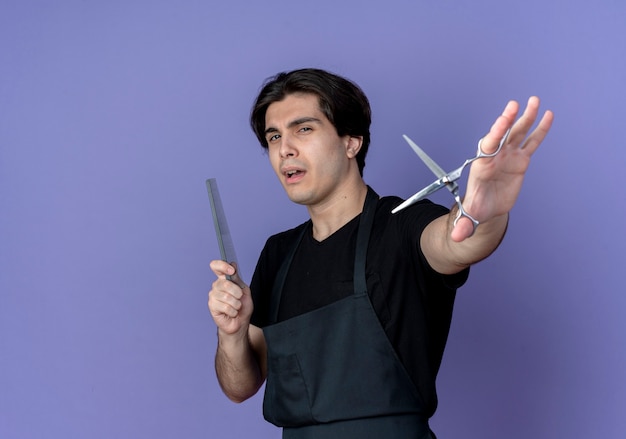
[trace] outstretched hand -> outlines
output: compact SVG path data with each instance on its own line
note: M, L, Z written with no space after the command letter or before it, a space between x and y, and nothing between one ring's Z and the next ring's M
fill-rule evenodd
M538 116L540 99L534 96L529 99L523 114L516 120L520 105L515 101L510 101L492 126L489 132L482 140L480 146L486 155L495 152L506 131L512 129L500 152L492 158L484 158L474 161L471 166L467 186L467 190L463 202L464 209L481 223L487 222L491 219L506 214L513 208L521 189L524 177L529 165L531 156L537 149L549 131L554 117L552 111L546 111L535 129L530 132ZM473 225L469 219L461 218L453 229L451 237L453 241L459 242L469 237L473 231Z

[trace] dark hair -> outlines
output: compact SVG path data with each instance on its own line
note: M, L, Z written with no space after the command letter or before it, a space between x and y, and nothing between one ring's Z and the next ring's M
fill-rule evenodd
M344 78L324 70L308 68L296 70L289 72L282 72L266 80L256 100L251 112L250 121L251 126L262 146L267 149L268 145L265 135L265 120L266 112L270 104L283 100L287 95L298 93L307 93L316 95L319 100L320 109L336 129L338 136L348 135L363 138L361 149L356 156L360 174L362 175L370 140L371 111L368 99L361 89L354 83Z

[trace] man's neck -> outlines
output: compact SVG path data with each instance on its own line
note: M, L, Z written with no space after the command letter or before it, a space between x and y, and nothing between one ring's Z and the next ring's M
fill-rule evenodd
M313 225L313 237L318 241L322 241L334 233L361 213L367 193L367 187L363 180L359 179L355 183L336 193L335 196L323 204L308 208Z

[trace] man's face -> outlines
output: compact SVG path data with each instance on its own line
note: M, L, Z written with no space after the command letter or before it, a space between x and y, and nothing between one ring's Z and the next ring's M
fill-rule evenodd
M357 143L360 147L360 139L348 136L339 137L335 128L320 109L317 95L299 93L289 95L281 101L273 103L268 107L265 120L266 124L265 138L268 144L268 151L271 164L291 201L309 206L320 204L326 201L341 188L356 163L354 147Z

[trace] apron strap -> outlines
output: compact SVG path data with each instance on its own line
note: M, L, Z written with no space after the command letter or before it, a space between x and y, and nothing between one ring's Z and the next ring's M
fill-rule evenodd
M368 190L363 210L360 218L356 244L354 270L353 277L354 295L360 295L367 294L367 288L365 271L366 263L367 250L370 236L375 214L377 202L379 197L374 190L368 186Z
M311 221L309 220L304 225L293 245L286 257L277 274L274 283L270 300L270 318L269 323L272 324L276 323L278 319L279 306L283 288L287 275L290 266L297 249L304 235L309 228Z

